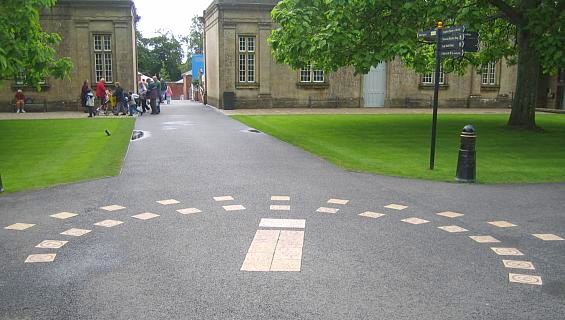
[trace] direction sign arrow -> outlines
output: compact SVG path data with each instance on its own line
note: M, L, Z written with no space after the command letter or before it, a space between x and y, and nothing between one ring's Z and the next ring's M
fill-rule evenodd
M429 30L427 31L422 31L417 33L417 35L419 38L423 38L434 37L436 36L436 30Z
M446 41L461 41L465 39L465 38L464 34L460 33L462 34L457 34L445 36L442 37L442 43Z
M479 36L478 32L467 32L466 34L465 32L464 46L463 48L465 52L478 52L479 50Z
M442 41L440 45L440 48L443 50L459 50L463 48L464 46L464 41L460 41L459 40L455 41Z
M447 51L441 51L440 53L443 58L443 56L448 57L460 57L464 55L464 51L462 50L451 50Z

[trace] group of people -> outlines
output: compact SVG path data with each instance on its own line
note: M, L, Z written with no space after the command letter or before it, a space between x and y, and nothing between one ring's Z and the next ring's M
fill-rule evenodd
M165 81L156 76L147 80L143 79L138 83L138 94L131 92L125 92L118 81L116 81L114 90L108 89L104 78L100 79L96 86L94 93L89 86L88 80L84 81L81 92L81 98L82 106L89 112L89 117L93 117L100 113L119 115L127 115L134 116L138 114L141 115L150 110L152 114L160 114L160 104L166 100L168 105L171 102L172 91ZM98 101L98 108L95 109L95 97ZM141 110L137 109L141 106Z

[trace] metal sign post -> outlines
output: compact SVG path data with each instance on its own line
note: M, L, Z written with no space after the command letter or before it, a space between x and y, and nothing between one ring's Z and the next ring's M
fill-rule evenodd
M441 49L443 30L443 24L440 20L437 25L436 51L435 64L434 85L433 108L432 131L431 143L430 160L430 170L434 170L435 154L436 141L437 121L437 110L438 106L439 84L440 77L441 55Z

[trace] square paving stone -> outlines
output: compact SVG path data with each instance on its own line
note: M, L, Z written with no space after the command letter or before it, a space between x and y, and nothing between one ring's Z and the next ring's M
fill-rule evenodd
M154 218L159 217L159 215L152 213L148 212L144 212L146 213L143 213L132 216L134 218L142 220L148 220Z
M292 260L288 259L279 259L277 260L273 260L270 269L270 271L282 272L299 272L301 269L301 260L299 259Z
M21 231L32 227L36 225L34 224L20 223L16 223L3 228L5 229L12 230L16 230Z
M69 241L53 240L45 240L34 247L38 248L55 249L57 249L62 247Z
M527 284L536 285L542 285L542 280L540 276L521 274L519 274L509 273L509 281L515 283Z
M259 227L270 228L293 228L304 229L305 227L305 219L278 219L262 218L260 221Z
M515 256L522 256L523 254L522 252L515 248L511 248L495 247L491 247L491 251L492 249L496 254L500 255Z
M109 212L125 209L125 207L118 205L108 205L110 206L101 207L100 209L107 211L111 211Z
M246 256L244 261L240 270L243 271L269 271L271 265L273 253L248 253Z
M186 209L182 209L176 210L176 211L184 215L192 214L197 213L201 213L202 211L196 208L184 208Z
M408 206L397 204L390 204L383 207L396 210L403 210L407 208L408 208Z
M94 225L98 226L107 227L113 227L119 225L123 223L122 221L112 220L104 220L99 222L94 224Z
M422 219L414 217L410 218L402 219L401 221L408 223L417 225L420 224L429 223L429 221L427 220Z
M334 198L327 200L327 203L331 204L335 204L344 205L348 203L349 201L350 200L336 199L332 199Z
M517 225L511 223L507 221L490 221L488 223L497 227L503 228L514 227Z
M532 262L528 261L510 260L503 260L503 263L506 268L526 269L529 270L535 270L535 268Z
M288 196L271 196L271 201L290 201L290 197Z
M561 241L565 240L565 239L561 237L554 234L531 234L534 236L542 240L547 241Z
M59 234L65 235L79 237L88 233L92 230L73 228L70 229L65 231Z
M166 199L168 200L164 200L156 201L156 202L163 205L169 205L176 204L180 203L180 202L174 199Z
M270 210L275 211L288 211L290 210L290 206L288 205L270 205Z
M52 262L55 260L56 254L52 253L50 254L35 254L29 255L25 261L25 263L33 263L48 262Z
M254 237L253 242L258 241L269 242L273 242L276 244L277 241L281 232L280 230L257 230L257 231Z
M386 215L384 214L375 212L367 211L360 214L358 215L361 216L371 218L378 218Z
M219 196L217 197L213 197L214 200L218 202L221 201L231 201L235 199L231 196Z
M59 219L65 219L73 217L78 215L78 214L67 212L62 212L55 214L49 216L52 217Z
M440 212L435 214L437 215L450 218L454 218L459 217L465 215L460 213L449 211L443 211L445 212Z
M230 205L228 206L223 206L224 210L229 211L234 211L245 210L246 208L244 206L240 205Z
M455 233L464 232L468 231L468 230L458 226L454 225L449 225L451 226L442 226L438 227L438 228L451 233Z
M269 253L272 255L275 251L277 245L277 241L272 241L254 240L251 244L248 250L248 253Z
M479 243L499 243L500 241L495 238L491 236L469 236L471 239Z
M321 207L317 209L316 212L325 213L332 213L334 214L338 212L340 210L336 208L334 208Z
M282 247L280 242L276 247L273 259L276 260L300 260L302 257L302 247L289 247L282 245Z

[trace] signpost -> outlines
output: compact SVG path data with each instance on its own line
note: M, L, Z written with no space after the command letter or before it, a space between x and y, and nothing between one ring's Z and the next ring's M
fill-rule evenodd
M437 126L437 115L439 88L440 69L442 57L463 57L465 52L475 52L479 51L479 36L478 32L466 32L464 26L455 26L443 28L443 23L439 21L435 30L431 30L418 32L417 36L427 42L431 43L436 42L435 66L434 83L433 110L431 143L430 158L430 169L434 170Z

